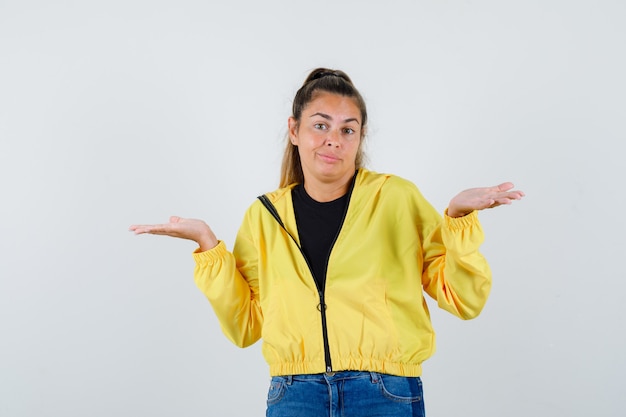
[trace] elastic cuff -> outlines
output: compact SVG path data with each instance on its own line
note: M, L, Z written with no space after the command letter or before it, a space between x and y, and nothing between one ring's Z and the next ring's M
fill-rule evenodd
M478 216L478 212L475 210L468 214L464 216L455 218L448 216L448 208L444 212L444 219L446 227L450 229L464 229L470 227L479 223Z
M224 255L228 252L226 246L224 242L218 239L218 244L214 247L208 250L204 251L200 251L200 248L198 248L194 251L192 255L196 263L201 264L212 264L223 259Z

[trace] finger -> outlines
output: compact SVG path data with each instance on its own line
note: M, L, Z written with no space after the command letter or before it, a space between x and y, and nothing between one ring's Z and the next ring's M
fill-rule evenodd
M135 235L146 233L146 227L144 226L135 225L128 229L133 232L134 232Z
M480 209L489 208L491 208L498 203L496 199L488 199L490 200L486 200L484 204L480 206Z
M514 191L512 192L507 193L507 197L514 200L519 200L526 195L523 192L519 191Z
M167 225L162 224L160 225L139 225L134 227L133 231L137 234L167 234L171 233Z
M171 216L169 220L171 224L172 223L177 223L181 221L182 219L178 216Z
M147 233L145 232L152 226L148 225L132 225L129 227L129 231L135 232L135 234Z
M492 207L496 207L500 205L508 205L512 204L512 203L511 199L507 198L497 198L492 206Z
M514 184L510 182L505 182L496 186L497 191L501 192L505 192L511 190L514 186Z
M512 191L500 193L496 198L508 199L513 200L520 200L524 195L524 193L516 190L517 191Z

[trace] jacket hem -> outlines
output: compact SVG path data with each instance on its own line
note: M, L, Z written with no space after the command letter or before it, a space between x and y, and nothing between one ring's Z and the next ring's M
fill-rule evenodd
M417 377L422 375L422 368L421 363L404 363L381 360L369 358L359 358L355 357L339 358L333 357L333 372L348 371L356 371L375 372L392 375L408 377ZM305 374L317 374L325 372L325 365L323 361L319 361L314 363L309 362L305 363L301 362L290 362L270 365L270 376L279 376Z

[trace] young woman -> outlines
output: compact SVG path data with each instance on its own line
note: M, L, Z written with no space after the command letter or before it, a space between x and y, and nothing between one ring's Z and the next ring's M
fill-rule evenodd
M454 197L442 217L426 200L413 183L395 176L371 172L363 167L362 145L367 125L367 111L363 99L345 72L321 68L313 70L295 96L283 162L280 189L260 197L248 208L231 253L213 233L207 224L201 220L172 217L167 224L130 226L133 232L167 235L197 241L195 281L211 303L227 338L242 348L263 339L262 350L272 376L267 403L267 416L424 416L421 379L421 363L434 353L434 335L423 293L430 295L442 308L465 320L478 316L492 287L489 265L477 249L484 239L476 211L511 203L525 195L510 183L466 190Z

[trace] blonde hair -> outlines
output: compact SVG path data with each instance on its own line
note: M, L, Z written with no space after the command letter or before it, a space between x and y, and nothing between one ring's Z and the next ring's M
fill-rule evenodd
M302 112L310 102L314 100L319 92L327 92L352 98L361 112L361 140L365 136L367 121L367 112L364 100L346 73L338 70L332 70L324 68L317 68L310 73L295 96L292 107L292 116L298 125L301 119ZM279 188L285 187L291 184L304 182L304 176L297 146L291 143L287 133L286 146L283 156ZM365 157L362 148L362 140L357 151L355 164L357 169L363 166Z

